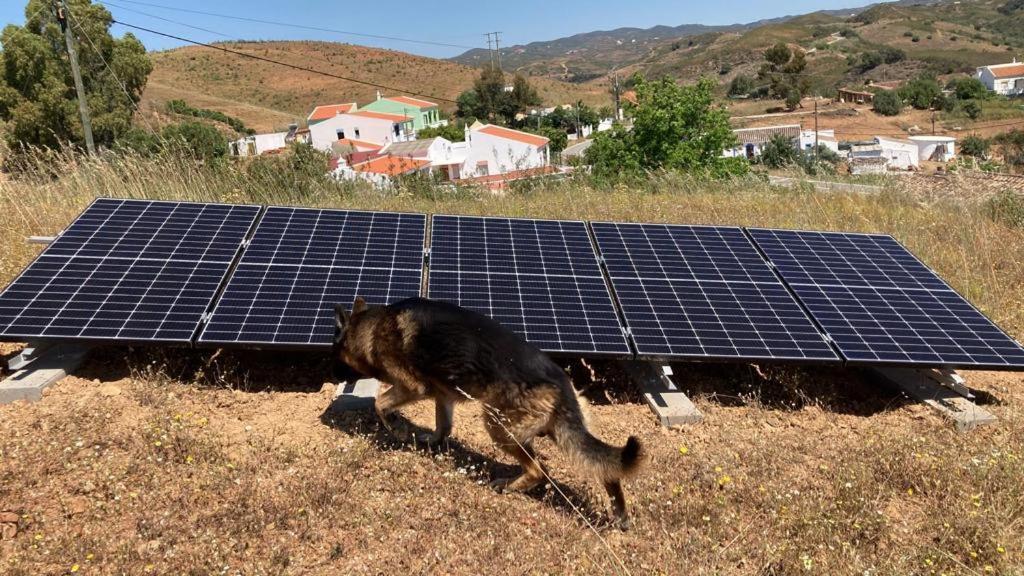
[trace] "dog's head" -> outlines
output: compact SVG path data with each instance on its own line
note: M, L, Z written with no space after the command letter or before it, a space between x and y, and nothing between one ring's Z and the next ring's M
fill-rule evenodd
M335 330L332 349L333 371L335 378L342 383L354 383L365 376L353 368L349 357L350 351L348 343L354 330L353 326L357 325L361 316L366 311L368 307L364 299L357 296L351 307L351 311L343 304L335 305Z

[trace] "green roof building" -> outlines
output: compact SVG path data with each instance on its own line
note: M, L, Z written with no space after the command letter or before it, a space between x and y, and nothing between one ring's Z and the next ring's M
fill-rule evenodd
M404 115L413 118L413 130L417 132L425 128L446 125L448 120L441 118L438 105L432 102L404 96L384 98L378 95L378 99L362 107L361 109L370 111Z

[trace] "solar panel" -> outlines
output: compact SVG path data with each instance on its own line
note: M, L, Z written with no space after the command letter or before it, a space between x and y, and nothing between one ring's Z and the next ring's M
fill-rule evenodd
M665 358L836 362L840 359L740 228L727 227L612 223L595 223L592 228L626 322L640 356Z
M859 364L891 364L974 368L1024 368L1024 350L894 239L886 235L752 229L749 234L774 264L781 275L849 362Z
M603 355L627 355L631 353L584 222L435 215L432 219L429 282L429 297L455 303L490 316L521 335L529 342L546 352Z
M50 340L158 343L186 343L190 342L261 208L248 206L133 200L98 199L84 211L35 261L0 294L0 338L7 340Z
M420 295L426 216L414 214L272 207L265 212L198 341L202 345L303 349L321 349L331 346L334 328L333 307L339 303L350 305L358 295L372 304L385 304Z

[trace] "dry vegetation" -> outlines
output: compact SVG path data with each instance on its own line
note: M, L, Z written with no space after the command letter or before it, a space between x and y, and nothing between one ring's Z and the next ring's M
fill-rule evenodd
M375 98L376 87L283 67L207 48L185 47L152 54L154 68L143 97L143 112L148 118L163 110L164 101L179 98L197 106L213 108L240 119L259 131L280 129L295 121L303 121L315 105L348 102L368 103ZM418 92L425 98L446 98L452 102L437 101L445 111L454 111L453 102L462 91L472 87L472 81L480 74L478 69L446 61L399 52L338 43L305 41L273 41L269 42L230 42L222 45L231 50L351 78ZM589 103L604 105L611 102L607 92L597 87L585 87L543 78L532 79L544 101L550 105L572 102L582 98Z
M704 424L677 430L661 430L612 365L565 362L592 401L596 432L614 442L636 433L650 450L648 468L628 486L636 526L627 534L600 526L605 500L601 490L571 471L546 440L538 445L568 502L552 487L531 495L498 495L485 485L492 474L509 472L508 461L487 441L476 406L459 407L453 443L436 454L384 439L370 415L331 413L326 359L295 354L212 353L203 351L99 349L76 374L50 389L40 403L0 406L0 509L17 513L18 534L0 544L0 574L605 574L1020 574L1024 567L1024 376L1007 373L970 373L967 380L1001 421L994 427L959 435L935 414L852 370L676 365L677 379L707 416ZM1024 337L1024 233L992 221L976 206L948 197L927 205L894 191L872 196L785 191L753 180L714 184L679 176L657 176L635 189L597 189L585 182L567 181L504 195L405 190L389 195L323 183L288 188L233 166L212 170L174 159L126 160L59 166L62 178L1 181L0 281L11 278L35 253L23 236L57 232L96 195L171 198L522 216L758 225L893 233L1012 334ZM408 428L432 424L429 405L404 410Z

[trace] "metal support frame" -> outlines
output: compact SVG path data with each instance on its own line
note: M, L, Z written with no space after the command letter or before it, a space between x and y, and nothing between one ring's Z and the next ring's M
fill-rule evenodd
M14 373L0 383L0 405L20 400L36 401L41 399L43 390L67 376L83 362L89 349L83 346L45 343L43 344L31 345L7 363Z

